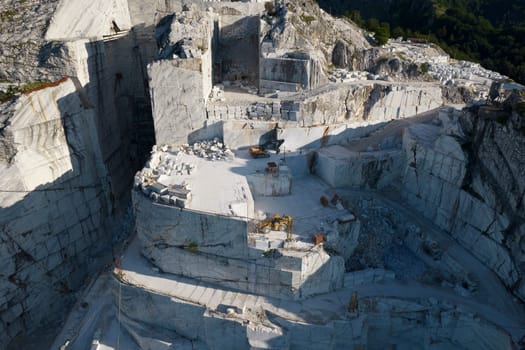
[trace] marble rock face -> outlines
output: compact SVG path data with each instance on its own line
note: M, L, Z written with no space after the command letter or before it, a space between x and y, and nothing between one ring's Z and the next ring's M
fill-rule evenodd
M503 125L494 119L484 117L482 111L465 113L460 119L453 119L448 122L456 125L442 128L435 126L417 126L410 128L405 134L403 147L406 152L407 164L403 178L403 196L415 207L421 208L424 215L449 232L487 266L493 270L509 288L514 288L517 295L524 299L523 291L519 287L523 272L521 268L524 255L523 250L519 248L523 235L522 225L524 213L520 205L524 184L522 175L523 153L525 146L518 135L519 129L511 117ZM520 119L515 113L515 118Z
M86 2L79 0L74 0L60 3L56 10L46 33L46 40L53 41L62 41L80 38L93 37L100 38L105 35L110 35L130 29L131 23L127 0L94 1Z
M0 159L1 187L4 191L0 196L0 226L2 230L2 239L0 243L0 257L3 268L0 289L1 345L22 332L32 329L51 314L60 314L72 299L70 292L80 287L83 280L99 263L85 264L92 255L105 249L109 241L105 226L108 215L107 176L99 148L98 137L93 110L85 108L72 81L68 79L55 86L21 96L9 105L3 105L0 136L3 151Z

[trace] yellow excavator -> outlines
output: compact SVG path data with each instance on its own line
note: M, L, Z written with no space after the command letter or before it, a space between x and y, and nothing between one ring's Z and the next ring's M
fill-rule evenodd
M293 223L293 219L291 216L285 215L274 214L273 217L260 221L256 226L256 231L258 232L267 233L271 230L276 231L286 231L290 236L291 232Z

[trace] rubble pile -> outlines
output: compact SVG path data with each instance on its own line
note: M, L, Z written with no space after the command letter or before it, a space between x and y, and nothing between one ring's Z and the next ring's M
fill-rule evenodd
M449 86L474 86L482 99L488 93L491 83L495 81L501 81L509 78L496 72L484 68L480 64L466 61L457 61L451 58L442 51L429 44L412 43L408 41L390 40L386 47L390 53L396 55L401 59L419 64L422 71L427 72L429 76L443 84Z
M438 49L433 45L422 43L414 43L409 40L408 41L398 40L389 40L388 44L385 47L388 51L403 60L416 63L424 63L441 64L446 65L450 63L450 57L440 49Z
M184 180L183 176L190 176L196 171L196 165L188 161L188 158L182 155L196 156L213 161L230 160L234 158L234 153L217 138L210 140L197 142L191 145L185 144L180 146L172 145L154 146L152 152L151 158L144 169L135 175L134 187L148 197L157 202L184 208L191 199L191 190ZM165 185L163 182L166 178L174 179L181 184Z
M143 170L138 172L135 176L134 186L136 190L142 191L144 195L151 198L153 201L184 208L186 203L191 199L191 191L183 180L181 184L167 186L159 181L160 176L187 175L191 175L197 167L193 164L182 161L178 156L179 150L172 146L162 146L159 148L154 145L151 159Z
M154 202L158 202L163 204L176 206L181 208L185 207L187 202L191 201L191 190L185 183L167 186L156 180L159 176L159 171L155 170L147 171L145 168L142 172L138 172L135 177L135 189L142 192L145 196L151 198Z
M369 72L363 71L349 71L344 69L338 68L330 71L328 77L329 81L336 83L337 82L343 83L350 82L365 80L372 80L375 76Z
M446 64L435 62L429 62L429 66L428 70L430 75L435 79L446 85L457 85L457 80L466 80L468 84L479 82L483 85L486 85L488 90L492 81L498 81L506 79L506 77L498 73L486 69L476 63L464 61L459 61L450 64Z
M139 176L136 180L139 184L137 189L142 191L144 195L152 199L153 201L168 205L184 208L191 199L191 191L186 184L176 185L171 185L167 186L163 184L145 176L141 177Z
M213 86L209 97L211 102L212 101L219 101L223 102L226 100L224 96L224 87L222 84L218 84Z
M214 161L221 160L230 160L234 158L234 153L217 138L215 138L212 140L197 142L191 145L187 144L180 146L179 149L182 152L189 155L196 155L202 158Z

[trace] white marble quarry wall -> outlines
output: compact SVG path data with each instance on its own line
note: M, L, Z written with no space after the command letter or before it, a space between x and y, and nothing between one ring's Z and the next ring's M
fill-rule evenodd
M288 168L290 172L294 179L298 179L310 175L309 170L308 157L308 153L283 151L281 158ZM292 191L294 183L292 179Z
M442 303L433 303L427 300L413 301L407 301L392 299L368 298L359 302L359 314L370 314L366 316L368 348L432 348L432 345L437 343L447 349L461 349L465 348L488 349L513 349L512 340L505 332L469 313Z
M299 256L287 256L287 251L281 250L282 256L277 257L267 256L236 258L221 256L215 254L200 252L201 248L189 248L183 249L157 242L148 242L143 249L143 253L154 264L159 267L162 271L187 277L200 281L237 290L284 299L299 299L336 290L343 286L344 260L339 256L331 257L325 252L321 250Z
M106 232L110 210L107 172L100 152L95 111L87 107L71 79L67 79L57 85L21 96L11 105L2 108L0 144L9 149L0 156L0 170L2 174L0 186L4 192L0 192L0 263L2 267L0 282L0 347L4 349L12 338L21 337L43 324L57 318L74 299L72 292L79 288L86 277L104 263L103 259L92 260L96 255L106 251L112 237Z
M214 62L217 73L217 77L220 77L219 81L234 81L239 80L248 81L255 85L258 85L259 73L259 30L260 16L247 16L246 13L237 10L222 14L219 10L219 16L217 44L214 54Z
M170 25L169 38L163 49L163 53L166 58L148 65L149 86L151 96L156 144L187 143L193 132L197 132L206 126L206 102L210 94L212 86L212 57L213 17L211 13L192 11L183 11L174 15L173 19ZM174 51L179 45L181 52Z
M149 258L152 263L159 267L162 271L187 277L200 281L241 291L246 291L257 294L271 296L286 299L298 298L302 296L299 288L292 290L295 284L298 288L300 283L299 271L287 271L276 269L273 265L273 261L269 258L264 260L245 257L241 259L202 253L197 250L182 249L149 242L143 249L143 254ZM304 296L310 295L307 289Z
M115 9L116 2L107 2L97 9L89 8L79 22L62 27L66 31L77 24L85 27L78 33L69 32L67 42L42 43L51 15L55 14L65 21L63 12L53 12L57 2L50 1L34 6L34 1L24 2L29 7L13 19L26 25L2 31L8 39L4 44L17 41L24 54L16 54L18 63L7 62L11 67L5 71L11 79L19 81L56 80L66 75L76 78L64 84L29 95L30 103L24 102L14 114L23 116L30 125L20 128L11 134L8 128L4 129L7 135L0 143L5 159L18 159L1 180L3 188L21 186L35 193L24 193L22 200L19 192L11 192L9 196L2 195L2 202L11 209L2 209L0 222L12 222L8 232L18 243L11 240L1 249L7 253L5 263L12 258L21 277L6 270L6 283L1 286L17 287L19 291L14 294L10 288L0 303L3 312L0 349L6 340L18 334L22 337L50 319L61 317L74 297L71 291L75 291L85 280L110 254L111 235L106 227L110 213L118 214L127 204L135 167L140 163L140 146L149 151L153 138L147 131L152 124L149 98L145 84L145 64L153 58L151 45L156 56L156 45L152 38L152 32L142 27L109 41L92 41L88 38L73 39L77 36L91 35L99 20L112 22L103 16L110 13L95 11L113 6L113 10L125 13L125 8ZM18 152L15 158L12 135L18 139ZM58 186L58 190L47 191L47 187ZM63 2L62 7L78 4ZM39 8L38 15L32 12L34 8ZM11 174L15 170L25 175ZM19 30L27 30L20 37ZM90 259L100 253L96 261Z
M525 257L519 246L522 235L520 223L523 219L523 211L518 210L518 199L512 204L512 199L522 195L516 190L521 184L512 167L519 166L519 149L524 147L514 135L508 135L514 132L510 124L506 129L494 120L468 114L460 119L471 125L472 135L483 134L483 137L443 133L438 126L427 126L425 131L421 128L412 128L405 133L404 147L407 157L407 163L403 180L403 196L416 208L420 208L421 213L449 232L487 266L492 269L509 288L513 288L521 298L525 297L520 286L523 274L519 267Z
M402 86L396 86L396 85L381 87L376 86L371 96L372 101L372 105L367 106L368 112L366 119L376 121L381 120L385 121L393 119L401 119L431 110L440 107L443 103L441 87L433 85L408 85Z
M145 26L150 26L154 25L159 18L155 15L159 9L159 6L161 6L167 2L160 2L156 0L127 0L128 5L128 9L132 26L144 25ZM180 11L181 7L171 10L170 14L176 11ZM164 13L167 11L163 11L163 15Z
M172 333L177 332L171 336L182 336L188 339L194 340L199 338L204 339L203 315L205 311L205 307L201 305L191 303L154 293L151 293L146 290L126 284L122 284L120 294L117 294L119 289L118 284L120 282L115 281L114 293L116 298L120 298L121 302L121 310L123 318L123 324L130 333L138 335L136 327L140 325L148 330L150 334L166 329Z
M208 49L201 53L201 61L202 83L202 95L206 103L209 97L212 90L213 84L213 63L212 47L214 39L214 35L213 29L212 20L210 17L204 26L206 28L207 32L203 39L205 43L203 47Z
M59 4L52 18L46 34L46 40L64 41L73 39L84 38L101 38L105 35L112 35L122 31L129 30L131 26L128 4L126 0L99 0L86 2L81 0L63 0Z
M382 349L395 347L402 348L435 348L436 343L447 349L512 349L512 342L508 335L494 326L459 308L429 300L407 301L396 299L358 297L358 312L343 319L333 320L322 320L315 323L297 322L266 311L264 319L252 319L246 311L234 316L229 316L201 305L189 303L179 299L153 293L139 287L122 284L120 296L123 325L139 344L141 338L153 337L164 340L168 344L173 343L182 336L190 340L195 347L201 349L245 349L251 347L259 349L336 349L361 348ZM307 315L310 311L321 312L314 305L307 302L298 308ZM348 298L341 299L334 295L333 302L346 310L348 303ZM283 310L287 311L283 304Z
M259 75L262 92L278 90L285 91L297 91L300 89L306 90L311 88L310 83L310 68L311 60L307 57L303 59L282 57L280 58L272 58L260 57ZM291 88L286 88L289 84ZM284 85L280 83L288 84Z
M403 167L405 163L405 155L400 150L365 152L352 152L347 150L342 146L334 145L320 150L316 152L316 174L320 176L323 180L333 187L356 187L363 188L380 189L390 184L401 176Z
M364 136L381 126L380 124L373 124L369 125L365 122L360 122L322 126L308 127L303 127L297 122L285 120L270 121L248 120L228 120L222 122L222 136L225 144L234 149L239 148L246 147L259 144L262 136L272 130L277 125L279 126L277 137L284 140L281 151L292 152L302 152L307 150L316 149L322 146L347 142Z
M138 191L134 191L133 196L135 214L137 218L136 227L138 236L142 244L142 253L163 271L241 290L288 299L299 298L334 290L342 286L342 276L344 272L344 260L339 257L331 257L321 249L314 249L311 253L287 256L287 251L282 252L283 257L268 257L258 256L254 259L250 254L247 242L247 222L239 219L165 206L155 203ZM291 260L295 261L293 267L282 269L282 264Z
M251 192L255 196L283 196L291 194L292 190L292 176L289 172L285 173L279 172L281 173L273 174L254 174L247 176L248 183L249 183Z
M196 249L204 253L221 256L244 257L248 256L247 245L247 222L240 218L198 212L191 210L161 205L155 203L141 192L134 190L132 196L137 219L136 227L138 235L145 246L152 243L170 247Z
M189 59L187 60L164 60L153 63L148 67L148 73L150 77L150 90L152 101L153 118L155 127L156 144L187 143L187 134L204 127L205 117L205 100L203 96L202 76L199 59ZM187 67L189 61L195 62L195 67Z
M168 38L167 44L174 45L185 39L191 39L191 43L184 44L191 49L189 51L185 49L186 57L180 56L182 58L186 58L199 57L207 55L211 56L212 48L211 43L214 33L214 21L216 18L212 12L202 11L197 11L189 9L174 13L169 26Z
M117 212L128 203L130 197L129 190L132 186L133 174L140 165L142 156L137 148L141 132L135 134L132 127L138 124L142 129L151 130L151 121L140 119L149 116L148 111L149 104L145 97L144 80L139 77L145 75L143 63L138 60L137 53L132 51L134 41L131 39L126 42L122 41L118 44L114 42L108 43L101 41L80 42L76 44L78 59L82 64L79 68L79 75L89 80L81 83L83 89L86 93L86 103L93 107L97 115L97 129L99 133L100 147L110 178L113 210ZM153 140L141 140L142 146L147 147ZM131 84L138 81L142 86L142 91L139 85L134 89ZM121 57L127 57L125 61L118 62ZM138 68L136 72L130 73L134 68ZM137 101L133 99L134 95L138 96ZM144 115L140 116L143 111Z
M442 105L442 92L438 84L427 83L414 84L374 83L370 85L366 84L346 84L341 89L330 88L307 96L303 101L299 101L299 108L291 108L288 118L283 111L283 118L297 121L303 126L310 126L325 125L365 120L369 123L373 123L405 118L434 109ZM333 103L333 101L344 101L344 103Z
M104 109L105 118L112 120L117 123L120 135L119 141L115 134L109 135L103 143L109 143L108 137L112 137L112 141L118 140L119 151L110 153L121 160L119 167L125 169L124 175L119 181L125 184L121 190L127 194L124 198L129 199L130 180L136 170L143 166L155 139L154 132L150 97L148 87L147 64L153 61L157 54L157 46L152 37L152 28L138 26L132 28L126 36L104 42L104 54L105 60L103 74L94 75L104 79L99 83L103 88L103 93L109 96L113 95L114 114L109 114L110 109ZM114 173L117 168L111 168L110 173ZM114 187L118 184L112 183ZM124 177L127 181L122 181Z
M68 63L67 76L74 76L78 86L83 92L83 102L94 109L97 116L96 121L100 138L100 148L111 179L111 190L116 211L123 207L129 199L133 173L144 163L144 150L149 150L154 140L150 101L145 85L147 80L146 63L154 58L151 52L152 34L147 37L143 37L143 29L139 28L117 39L106 41L85 39L71 40L60 44Z
M217 310L209 310L205 306L186 302L182 300L152 293L133 286L122 285L121 293L123 325L126 329L138 343L149 338L162 339L165 344L172 344L182 337L192 342L191 346L200 349L237 349L241 350L249 348L251 343L261 349L266 348L265 343L261 343L261 339L276 337L282 338L282 333L269 331L268 327L257 325L247 326L242 320L235 317L231 317ZM158 308L160 312L151 312Z
M251 146L259 144L263 136L264 135L272 131L275 127L276 123L274 122L252 121L248 120L229 120L223 122L223 137L224 143L233 149Z
M330 256L322 249L313 249L310 253L303 257L301 261L301 275L300 292L302 297L307 297L313 295L320 294L339 289L343 287L343 279L345 270L344 263L344 259L340 256Z

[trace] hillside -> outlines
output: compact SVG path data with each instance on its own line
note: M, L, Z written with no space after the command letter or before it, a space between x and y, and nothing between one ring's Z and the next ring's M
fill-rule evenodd
M335 15L346 15L359 24L377 32L382 36L413 38L423 38L439 44L454 58L475 61L492 70L498 71L521 83L525 82L525 64L522 59L525 55L525 3L521 1L503 0L504 1L490 0L383 0L371 2L365 2L357 0L319 0L320 7Z

